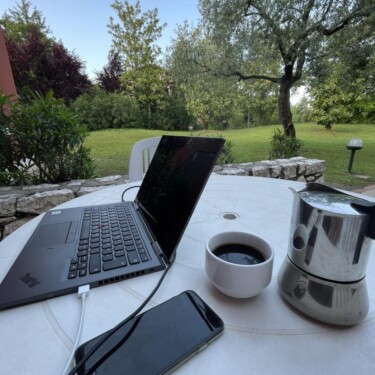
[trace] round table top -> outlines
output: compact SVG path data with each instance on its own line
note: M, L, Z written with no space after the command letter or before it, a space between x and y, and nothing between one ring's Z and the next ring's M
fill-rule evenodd
M300 188L302 183L282 180L240 176L225 176L211 175L177 250L176 260L161 286L148 307L154 306L188 289L194 290L213 308L224 321L225 327L223 335L204 350L175 371L176 374L272 374L284 373L289 375L312 374L375 374L375 254L370 255L366 276L370 303L369 313L363 322L355 326L344 328L320 323L307 317L292 309L280 296L277 286L277 274L286 256L293 196L288 187ZM5 374L60 374L64 368L75 338L79 320L81 305L75 294L65 296L0 312L0 354L1 372ZM225 296L215 289L206 277L204 269L205 242L213 235L224 231L245 231L259 235L268 240L275 252L273 275L270 285L260 294L253 298L240 300ZM86 312L81 341L86 341L113 327L136 309L150 293L161 276L161 271L140 277L92 289L86 301ZM37 217L19 229L0 243L0 278L3 278L39 221ZM116 202L120 201L124 184L100 190L65 203L59 208ZM137 189L131 189L124 198L133 199Z

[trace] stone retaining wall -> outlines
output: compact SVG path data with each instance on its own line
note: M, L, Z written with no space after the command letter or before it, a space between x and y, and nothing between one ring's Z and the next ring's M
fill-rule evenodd
M288 159L281 159L252 162L236 164L229 164L222 166L215 166L214 172L218 174L231 175L239 175L263 177L275 178L306 182L324 182L325 161L316 159L308 159L301 157L295 157Z
M78 180L57 184L45 184L34 186L0 187L0 241L12 232L34 217L58 205L75 198L109 186L126 183L129 180L127 176L118 176L113 176L89 180Z
M80 196L108 186L122 184L128 181L127 176L111 176L109 177L87 180L80 180L57 184L46 184L35 186L13 187L0 187L0 241L12 232L34 217L60 204ZM225 175L240 175L266 177L301 181L302 182L323 182L325 167L325 161L314 159L307 159L300 157L288 159L281 159L270 161L263 161L250 163L232 164L221 166L216 166L213 173Z

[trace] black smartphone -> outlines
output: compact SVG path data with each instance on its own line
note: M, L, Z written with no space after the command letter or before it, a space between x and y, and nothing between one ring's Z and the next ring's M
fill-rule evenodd
M85 374L99 359L99 365L92 374L98 375L142 375L169 374L184 362L203 349L223 332L224 326L223 322L217 314L193 291L186 291L133 318L122 327L100 346L90 359L89 358L78 374ZM102 336L101 335L81 345L74 355L77 364ZM113 347L118 347L112 354L108 354Z

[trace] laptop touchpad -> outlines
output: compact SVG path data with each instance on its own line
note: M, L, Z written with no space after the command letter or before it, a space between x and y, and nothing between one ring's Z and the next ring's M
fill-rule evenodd
M64 222L62 223L50 224L41 226L35 234L33 239L28 247L35 248L41 248L55 245L66 244L70 228L72 224L71 222Z

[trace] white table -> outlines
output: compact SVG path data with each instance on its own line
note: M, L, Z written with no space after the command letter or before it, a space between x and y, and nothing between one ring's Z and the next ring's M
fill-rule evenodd
M187 289L195 290L224 320L225 328L224 335L177 370L175 374L260 374L264 375L285 374L291 375L330 374L348 375L357 374L375 375L375 255L371 254L367 272L367 279L370 303L369 313L361 324L348 328L332 327L312 320L292 310L281 298L277 289L277 274L287 252L292 196L288 186L301 187L300 183L282 180L233 176L218 176L212 175L209 181L179 246L176 260L150 306L155 305ZM71 349L78 325L81 306L78 297L74 294L0 312L0 374L61 374ZM274 270L271 284L256 298L244 300L232 299L215 290L206 277L204 271L204 245L206 240L214 234L226 230L250 231L265 237L272 245L275 251ZM93 289L87 300L86 314L81 341L86 341L114 326L139 306L156 284L161 272ZM40 219L38 217L25 225L0 243L0 278L2 279ZM59 207L117 202L122 198L123 185L101 190L66 203ZM234 220L228 220L222 217L226 213L233 213L239 216ZM133 188L126 197L133 197L136 192Z

